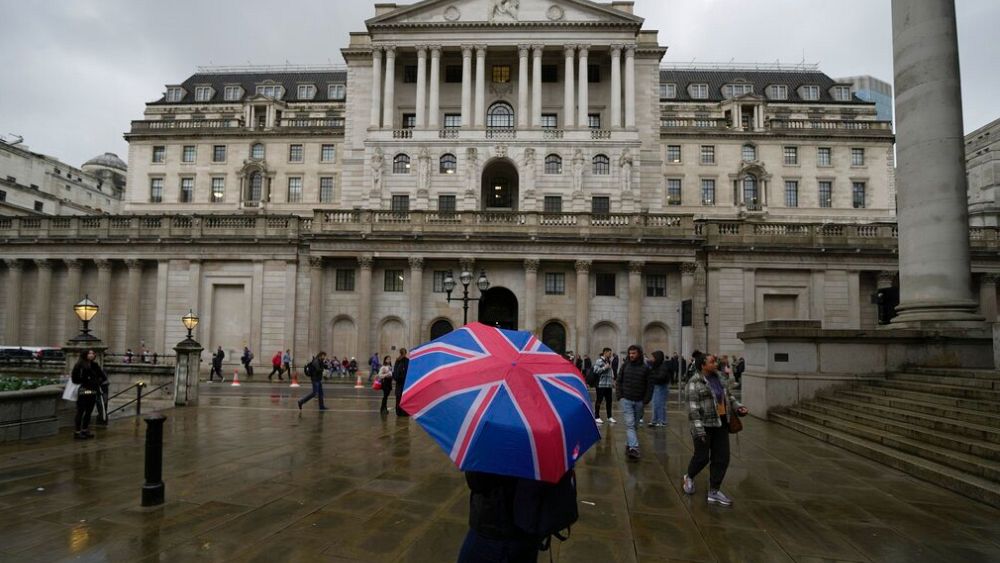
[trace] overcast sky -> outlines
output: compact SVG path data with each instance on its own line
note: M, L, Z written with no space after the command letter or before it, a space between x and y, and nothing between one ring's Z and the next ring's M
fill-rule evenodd
M297 0L278 3L259 0L173 0L169 2L146 0L0 0L0 135L20 134L31 148L77 166L93 156L109 150L127 158L127 146L121 135L134 119L141 119L145 103L159 97L165 84L182 82L200 65L285 64L341 64L340 48L347 44L349 31L364 31L363 20L374 15L373 2L336 0ZM646 19L645 28L659 30L660 43L669 47L664 62L816 62L831 77L866 74L892 81L890 0L637 0L634 12ZM1000 16L999 0L957 0L966 131L971 131L1000 116L995 99L1000 87L1000 44L995 35Z

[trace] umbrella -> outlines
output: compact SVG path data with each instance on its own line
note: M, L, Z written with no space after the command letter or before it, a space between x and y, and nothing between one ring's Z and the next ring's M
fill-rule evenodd
M401 404L402 408L412 415L463 471L480 471L556 483L569 470L580 456L600 438L585 382L574 366L545 346L530 332L505 330L473 323L412 350Z

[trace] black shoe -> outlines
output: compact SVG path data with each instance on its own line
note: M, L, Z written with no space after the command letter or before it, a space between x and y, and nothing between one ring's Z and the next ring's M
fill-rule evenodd
M81 435L82 434L87 438L91 438L95 437L95 434L90 431L85 429L81 431Z
M74 440L86 440L87 438L88 437L81 432L74 432L73 436Z
M321 411L325 411L329 410L328 408L324 406L320 406L319 409Z
M301 402L297 401L297 405L299 410L301 411L303 406Z

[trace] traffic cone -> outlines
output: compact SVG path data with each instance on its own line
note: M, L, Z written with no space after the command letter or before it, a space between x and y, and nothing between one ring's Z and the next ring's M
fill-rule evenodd
M231 386L239 386L241 385L238 378L238 370L234 370L234 376L232 381Z
M297 388L301 386L300 385L297 380L297 372L293 370L292 372L291 381L289 387L293 388Z
M363 384L362 377L360 372L359 370L354 388L359 389L361 389L365 387L364 382Z

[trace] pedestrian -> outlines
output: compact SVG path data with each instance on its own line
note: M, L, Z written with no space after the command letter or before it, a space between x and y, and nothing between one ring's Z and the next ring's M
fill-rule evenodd
M616 382L616 387L620 401L626 426L626 454L628 458L636 460L640 458L637 427L641 420L644 406L650 402L653 389L649 368L645 365L641 347L637 345L632 345L628 348L626 361L621 367Z
M733 371L734 381L735 379L734 388L740 388L742 375L745 370L745 359L742 357L740 357L736 360Z
M281 375L282 373L282 353L279 349L272 357L272 372L268 375L268 380L271 381L274 374L277 373L280 382L282 379Z
M617 354L613 354L611 362L612 371L616 380L618 375L620 366L619 357Z
M325 407L322 375L324 363L326 358L326 352L320 351L304 368L305 374L309 377L311 384L311 392L297 400L297 404L300 412L304 404L315 397L318 398L319 410L324 411L329 410Z
M372 379L376 374L380 373L380 364L379 359L377 353L373 353L370 358L369 361L370 370L368 380L369 384Z
M518 486L524 479L490 473L467 471L465 477L470 491L469 528L458 557L458 563L535 563L538 558L540 544L538 538L516 525Z
M140 359L141 363L149 363L149 352L144 342L142 341L140 349Z
M387 402L392 390L393 369L390 356L386 355L382 363L378 375L379 381L381 382L382 398L380 409L380 414L387 414Z
M345 356L341 363L341 377L344 377L349 371L350 363L349 359Z
M696 370L687 383L687 394L690 428L694 444L694 452L683 480L682 489L688 496L695 493L694 479L707 464L710 470L707 503L730 507L732 500L720 490L730 460L729 437L729 419L734 415L742 417L748 413L748 409L738 402L731 393L728 378L718 371L716 356L706 354L695 361Z
M88 428L93 411L99 400L102 386L107 382L108 378L96 360L96 353L92 350L85 350L80 355L71 373L71 381L79 386L76 404L76 414L74 420L74 439L82 440L94 437L93 433Z
M339 374L341 368L340 361L337 356L333 356L329 361L331 372L330 374L331 378Z
M393 371L392 378L395 385L395 395L396 401L395 410L397 416L410 416L400 406L403 389L408 369L409 360L407 356L407 350L400 347L399 354L393 367Z
M582 373L586 380L586 378L593 368L593 362L586 353L583 357L583 368Z
M125 354L124 363L129 364L133 363L133 359L134 355L132 349L128 347Z
M350 377L350 379L354 379L358 371L359 367L356 358L352 357L348 365L348 374Z
M222 364L225 357L225 354L221 346L218 346L216 351L213 355L211 366L209 382L212 382L215 374L218 374L220 378L220 382L224 382L224 377L222 374Z
M653 361L652 366L650 369L650 375L653 386L652 402L653 414L652 421L647 425L650 427L663 427L667 426L667 403L669 396L669 383L670 379L669 370L669 364L665 359L665 354L661 351L657 350L652 353Z
M286 349L282 357L283 371L287 377L291 378L291 370L292 358L290 353L290 349ZM279 381L282 375L279 372Z
M612 349L605 347L593 367L593 373L597 380L596 392L595 417L595 422L602 425L604 421L600 417L600 408L603 400L605 405L607 421L612 424L617 422L612 416L612 404L614 381L614 375L611 366L610 359L612 355Z
M576 368L579 372L583 373L584 369L584 361L582 356L578 355L576 355L574 359L574 363Z

